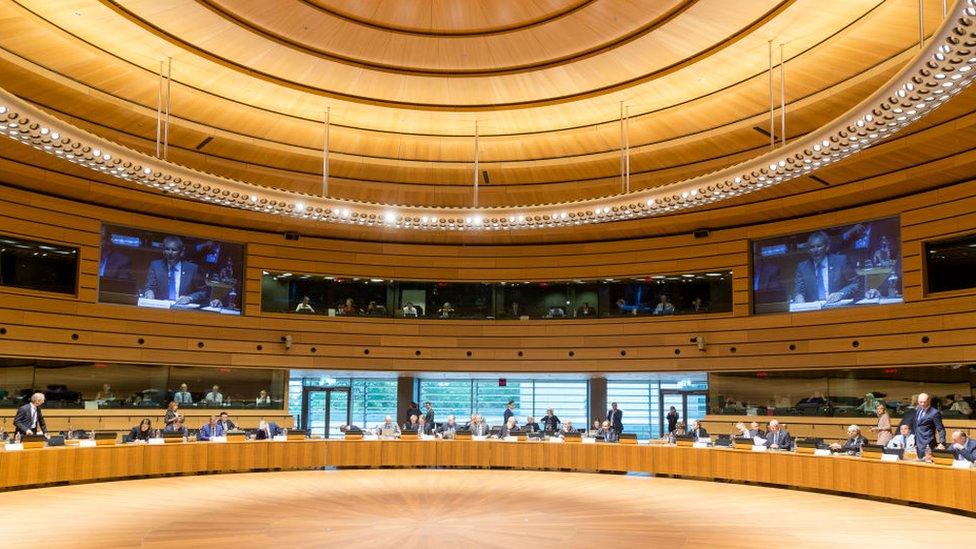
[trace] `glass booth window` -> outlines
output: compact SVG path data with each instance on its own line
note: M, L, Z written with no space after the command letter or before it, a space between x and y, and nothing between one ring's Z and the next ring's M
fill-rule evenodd
M927 292L938 292L976 288L976 234L960 238L937 242L926 242L925 249Z
M189 394L188 401L181 398L181 405L205 408L222 407L247 408L283 408L285 399L284 389L287 370L251 368L190 367L175 366L171 368L165 396L167 402L175 398L177 392L182 392L184 383Z
M75 295L78 270L78 248L46 243L0 235L0 286L68 294Z
M500 319L505 320L591 318L625 315L701 314L732 311L732 271L651 276L639 279L621 279L527 282L428 282L264 272L262 279L262 310L266 312L334 316L371 316L438 319Z
M899 416L915 405L918 394L923 392L931 395L933 404L941 410L945 418L971 418L976 407L972 389L976 379L976 367L956 364L944 366L904 367L857 369L734 372L709 374L710 414L738 415L867 417L876 415L877 404L884 404L893 417Z
M609 314L614 315L644 315L667 316L677 314L700 314L712 312L727 312L732 310L732 271L690 273L675 275L658 275L646 277L642 279L609 279L605 281L609 290Z

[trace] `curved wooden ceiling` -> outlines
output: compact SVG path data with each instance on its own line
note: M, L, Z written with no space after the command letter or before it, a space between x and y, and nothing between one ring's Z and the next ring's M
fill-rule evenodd
M826 3L813 0L345 0L0 0L0 80L8 90L86 129L147 153L154 150L159 61L172 57L171 161L220 175L303 192L316 192L321 185L324 110L330 109L331 188L333 196L385 202L457 206L470 204L475 122L479 126L483 206L570 200L604 195L620 191L620 106L627 107L633 189L652 187L725 167L768 151L769 112L768 43L782 44L786 62L787 133L791 140L817 128L865 98L913 57L918 39L916 0L850 0ZM941 23L941 0L925 0L927 33ZM773 78L779 105L779 70Z

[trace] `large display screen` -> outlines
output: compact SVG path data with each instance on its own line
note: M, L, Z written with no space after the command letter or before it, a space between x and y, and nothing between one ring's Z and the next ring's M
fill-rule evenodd
M143 307L167 309L196 310L226 314L240 314L241 308L244 255L244 245L110 225L102 225L101 254L99 265L99 302L128 304Z
M755 313L778 312L798 312L859 305L884 304L902 302L900 227L898 218L889 218L757 241L753 241L753 300Z

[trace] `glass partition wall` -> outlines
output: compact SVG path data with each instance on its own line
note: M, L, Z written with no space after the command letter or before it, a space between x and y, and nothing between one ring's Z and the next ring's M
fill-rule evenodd
M46 397L45 408L105 409L110 408L163 408L186 386L186 394L178 399L182 407L217 408L283 408L286 370L257 368L233 368L124 364L92 362L46 361L0 358L0 407L16 407L26 402L34 392L43 392Z
M976 367L962 364L940 366L788 371L784 372L768 371L709 373L710 414L742 415L864 417L875 416L877 404L883 404L893 416L902 414L916 404L917 395L923 392L929 394L933 403L947 419L972 419L976 403L973 396L973 386L976 381Z
M637 279L618 279L527 282L467 283L408 281L264 272L262 278L262 310L266 312L332 316L371 316L440 319L553 319L717 313L732 311L732 271L649 276Z

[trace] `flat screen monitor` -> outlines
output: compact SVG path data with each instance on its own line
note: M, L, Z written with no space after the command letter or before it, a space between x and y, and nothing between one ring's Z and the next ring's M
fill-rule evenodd
M150 308L188 310L237 315L241 314L241 300L243 293L244 246L240 244L103 224L101 238L101 255L99 265L99 301L105 303L118 303Z
M899 218L895 217L828 228L785 236L753 241L752 285L755 313L798 312L839 308L852 306L902 303L902 268Z

